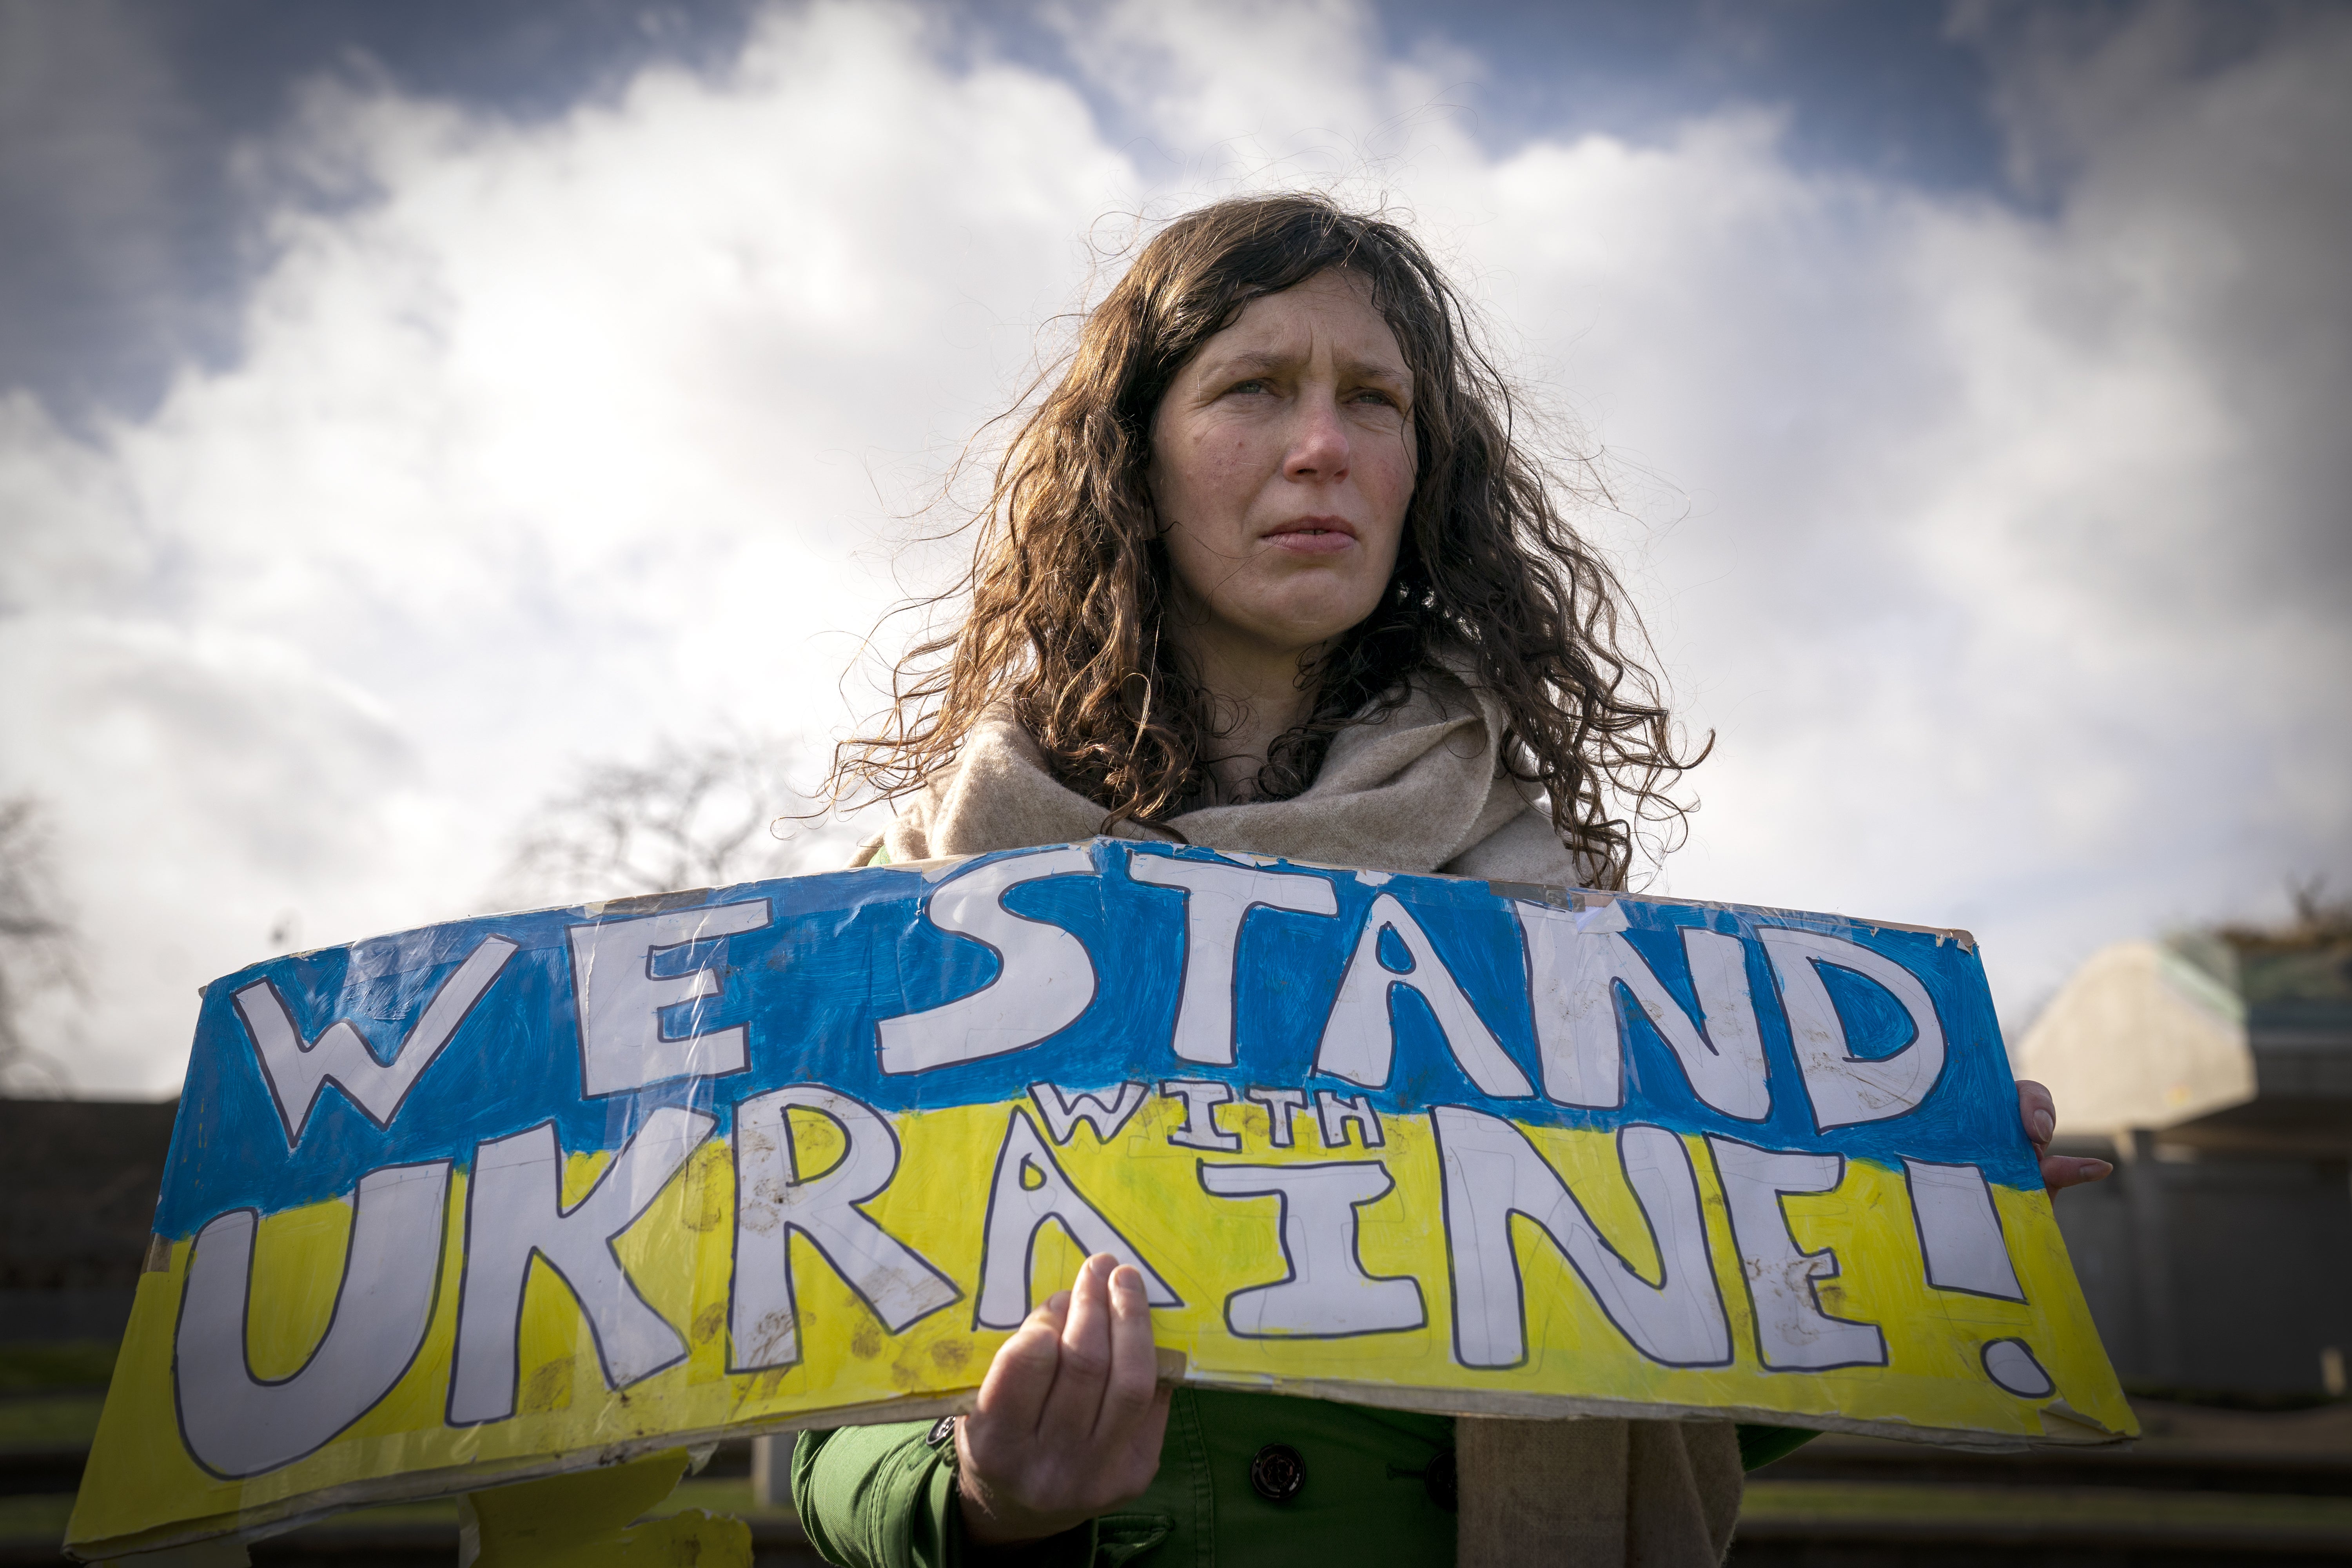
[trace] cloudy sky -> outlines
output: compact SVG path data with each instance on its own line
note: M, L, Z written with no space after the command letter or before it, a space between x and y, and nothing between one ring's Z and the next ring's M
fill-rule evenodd
M2352 13L2335 5L1880 4L1868 0L1423 7L1373 3L631 5L0 0L0 796L39 796L84 947L85 992L43 1002L37 1037L85 1092L173 1090L201 983L259 957L484 909L532 809L595 765L721 736L828 738L874 700L851 667L877 610L940 569L904 520L1150 222L1231 192L1305 184L1407 215L1482 306L1503 355L1551 417L1601 451L1618 506L1589 520L1623 564L1689 726L1718 736L1691 837L1653 884L1674 892L1975 929L2011 1031L2097 945L2194 921L2278 914L2289 877L2352 883Z

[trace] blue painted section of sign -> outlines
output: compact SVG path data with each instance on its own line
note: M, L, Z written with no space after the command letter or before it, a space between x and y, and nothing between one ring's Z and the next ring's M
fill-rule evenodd
M1476 880L1344 872L1267 863L1329 879L1339 918L1262 908L1244 926L1235 969L1237 1052L1231 1068L1178 1060L1170 1047L1187 939L1183 894L1128 878L1132 855L1207 858L1208 852L1103 839L1090 847L1097 872L1015 885L1003 908L1069 931L1082 942L1098 974L1094 1001L1075 1023L1036 1046L915 1074L886 1075L877 1055L877 1023L936 1007L994 981L1000 961L987 945L936 929L922 908L940 874L885 868L783 879L626 905L483 917L257 964L206 989L157 1223L158 1233L178 1239L240 1205L273 1212L349 1192L362 1172L401 1161L470 1160L477 1143L553 1118L566 1150L616 1148L655 1107L684 1104L717 1115L723 1133L737 1100L790 1082L820 1081L889 1111L1016 1100L1038 1080L1075 1088L1179 1077L1369 1096L1386 1113L1463 1104L1533 1125L1609 1128L1634 1121L1893 1163L1899 1157L1979 1164L1993 1181L2031 1189L2040 1184L1977 952L1948 935L1873 927L1828 915L1619 898L1627 939L1686 1011L1699 1010L1678 933L1693 924L1741 938L1768 1065L1772 1110L1764 1122L1737 1121L1702 1104L1656 1029L1630 1006L1623 1105L1605 1111L1485 1096L1462 1072L1427 1006L1410 990L1395 993L1396 1062L1387 1084L1373 1090L1313 1070L1317 1045L1371 900L1385 892L1403 903L1529 1082L1541 1083L1523 948L1512 902ZM1925 985L1948 1041L1943 1075L1918 1108L1889 1120L1817 1132L1759 928L1792 927L1847 939L1900 963ZM773 914L766 927L655 956L655 977L710 966L720 993L666 1012L671 1036L749 1026L749 1068L728 1076L678 1079L606 1098L585 1098L569 930L590 921L766 899ZM346 1020L389 1062L444 981L492 935L519 947L383 1129L330 1085L291 1152L235 995L258 981L273 982L305 1041ZM1909 1016L1874 982L1832 967L1822 972L1856 1057L1885 1056L1910 1044ZM1382 942L1384 968L1405 957Z

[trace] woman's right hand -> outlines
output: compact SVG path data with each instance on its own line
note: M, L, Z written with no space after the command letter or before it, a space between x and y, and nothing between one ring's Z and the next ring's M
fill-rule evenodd
M1082 1264L1071 1291L1058 1292L1035 1310L998 1351L979 1391L974 1411L957 1424L960 1504L967 1537L982 1544L1001 1545L1042 1540L1076 1527L1140 1496L1157 1475L1171 1393L1159 1385L1149 1302L1139 1272L1099 1253Z

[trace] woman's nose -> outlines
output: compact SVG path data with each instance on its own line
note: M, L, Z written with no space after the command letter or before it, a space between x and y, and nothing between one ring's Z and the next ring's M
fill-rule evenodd
M1347 428L1339 415L1335 396L1320 392L1299 399L1285 465L1285 476L1296 479L1337 479L1348 471L1350 446Z

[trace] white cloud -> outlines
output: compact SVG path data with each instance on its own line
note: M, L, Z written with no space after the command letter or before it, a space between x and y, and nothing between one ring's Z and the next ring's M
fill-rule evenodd
M586 759L644 754L660 735L830 729L835 679L889 591L887 522L909 462L929 458L992 405L1037 320L1072 289L1087 221L1133 183L1066 85L1000 68L952 69L913 15L842 6L771 21L724 80L653 70L615 102L525 130L378 92L320 88L275 157L345 201L281 208L234 370L184 374L152 417L75 444L20 401L0 433L11 668L37 677L12 686L2 784L52 798L97 982L71 1054L85 1085L163 1089L176 1078L198 984L253 959L290 910L303 942L327 942L467 911L496 880L514 821Z
M2352 376L2352 309L2314 267L2347 250L2352 111L2333 87L2352 59L2352 27L2314 25L2226 71L2141 83L2134 114L2077 131L2075 176L2053 218L1874 191L1832 221L1792 195L1765 232L1797 241L1748 289L1719 279L1701 331L1755 339L1758 321L1801 323L1724 383L1757 410L1697 427L1664 395L1646 410L1662 467L1699 476L1731 458L1738 474L1661 553L1685 584L1706 560L1732 569L1675 604L1706 711L1726 713L1727 747L1697 848L1675 872L1685 889L1769 879L1802 900L1979 927L2006 1004L2026 1005L2097 942L2163 924L2272 909L2284 879L2352 859L2352 710L2340 674L2352 666L2343 444L2325 433ZM2147 52L2129 29L2075 68L2098 74ZM1615 366L1598 364L1591 379L1622 391Z
M2074 179L2053 217L1790 166L1766 116L1727 110L1651 148L1595 137L1487 157L1442 108L1475 60L1392 58L1361 12L1325 6L1095 12L1066 23L1078 68L1189 173L1150 187L1066 81L951 48L920 14L866 5L774 13L724 77L649 70L617 99L526 130L383 92L321 89L269 161L345 199L279 208L234 370L185 374L153 417L76 443L21 401L0 410L0 639L19 679L0 694L0 787L49 795L98 971L75 1058L86 1086L164 1089L176 1078L197 984L250 960L289 910L310 944L462 912L494 882L505 834L583 758L642 755L659 735L833 728L835 676L889 590L894 510L1018 382L1037 325L1071 301L1100 215L1302 178L1401 197L1505 326L1507 347L1615 451L1647 527L1611 523L1695 720L1724 733L1677 891L1976 925L2013 1007L2101 940L2262 901L2285 872L2347 862L2341 443L2347 309L2314 255L2342 254L2347 28L2321 25L2192 83L2161 53L2032 56L2009 80L2172 71L2105 121L2070 128Z

